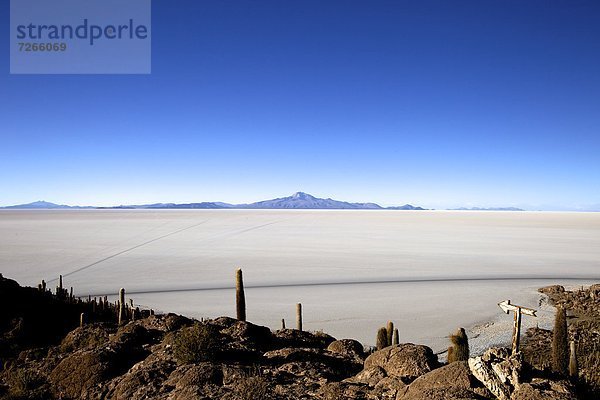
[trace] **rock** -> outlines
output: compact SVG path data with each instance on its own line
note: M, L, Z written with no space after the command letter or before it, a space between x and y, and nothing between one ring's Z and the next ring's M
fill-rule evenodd
M175 364L164 360L157 359L153 360L145 360L135 365L124 375L119 380L112 391L106 397L116 400L138 400L152 398L156 398L157 394L161 392L161 387L164 381L169 377L169 373L175 368Z
M60 350L63 352L72 352L78 350L90 350L103 345L108 341L110 332L114 332L114 328L112 329L105 324L90 324L82 327L79 327L68 333L66 337L61 341Z
M345 382L352 383L361 383L373 387L380 381L387 376L385 370L378 366L368 368L364 369L357 374L353 377L345 379Z
M208 384L223 385L224 375L221 367L207 362L181 366L171 373L168 380L164 384L173 386L177 389L181 389L190 386L203 386Z
M410 400L414 399L459 398L481 398L481 396L487 394L489 399L493 397L472 374L467 363L459 361L444 366L421 376L411 383L407 390L403 399Z
M154 315L150 315L149 317L136 321L136 324L145 328L148 330L156 330L167 333L168 332L172 332L180 329L183 327L190 326L193 322L192 320L183 316L170 313L168 314Z
M538 289L538 292L549 295L552 294L564 293L565 292L565 288L563 286L559 285L553 285L544 287Z
M314 333L306 331L301 331L294 329L284 329L276 331L275 335L275 347L278 348L294 347L305 348L318 348L323 349L327 348L329 344L335 341L335 338L322 332L316 332Z
M394 399L404 394L408 386L398 378L394 377L386 377L381 380L375 385L375 389L373 393L377 398L389 398Z
M264 351L271 349L274 338L269 328L263 326L259 326L245 321L236 321L230 326L222 330L221 333L229 337L233 341L239 342L249 348Z
M113 344L106 347L97 348L92 350L81 350L70 354L61 361L54 367L49 376L49 380L58 396L71 398L78 397L98 383L109 380L123 373L140 360L147 356L148 352L136 347Z
M508 400L512 391L519 387L522 379L523 363L523 353L518 353L512 356L507 349L501 348L490 348L482 356L469 359L468 364L472 374L494 395L501 400Z
M575 400L576 398L574 388L566 381L560 381L556 382L543 379L535 379L530 383L524 383L513 393L510 399L513 400Z
M143 345L156 342L159 337L162 337L158 330L151 331L136 322L131 322L119 328L115 334L110 337L110 343L128 347L142 347Z
M363 347L361 343L355 340L351 339L341 339L333 342L328 345L327 350L333 353L341 354L349 357L353 357L359 359L364 359L364 352Z
M377 366L383 369L387 376L400 378L403 382L408 383L422 375L440 366L439 365L437 357L429 347L410 343L406 343L387 347L372 354L365 360L364 367L366 369Z
M102 349L100 350L80 351L69 356L62 360L51 373L49 378L57 397L79 398L84 391L93 387L94 385L118 375L122 371L117 370L111 361L112 354L108 350Z

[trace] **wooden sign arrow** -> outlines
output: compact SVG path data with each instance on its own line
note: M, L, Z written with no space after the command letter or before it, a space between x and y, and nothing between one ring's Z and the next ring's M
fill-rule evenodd
M530 316L537 317L536 312L538 311L536 310L516 305L511 304L510 300L506 300L499 303L498 304L499 307L507 314L512 311L517 311L517 309L520 309L522 314L528 315Z
M513 330L512 351L513 354L517 353L518 351L520 339L521 315L524 314L530 316L536 317L536 310L516 305L511 304L510 300L506 300L499 303L498 302L498 306L507 314L512 311L514 314L514 326Z

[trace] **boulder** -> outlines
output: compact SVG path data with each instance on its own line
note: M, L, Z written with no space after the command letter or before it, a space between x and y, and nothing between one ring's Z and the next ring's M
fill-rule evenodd
M487 395L488 398L494 398L472 374L466 361L457 361L439 368L421 376L411 383L403 398L409 400L415 399L440 398L480 398Z
M114 344L109 346L97 348L92 350L81 350L70 354L59 362L52 370L49 376L49 380L52 385L57 397L78 398L82 394L97 384L111 379L122 374L137 362L147 356L148 352L139 348L124 346Z
M66 337L61 341L60 350L63 352L72 352L78 350L90 350L105 344L108 341L110 332L111 333L115 331L105 324L91 324L79 327L68 333Z
M361 343L355 340L351 339L341 339L330 343L327 348L327 350L333 353L341 354L349 357L353 357L359 359L364 359L364 352L363 347Z
M389 377L397 377L407 384L422 375L431 371L439 366L437 357L429 347L410 343L406 343L387 347L372 354L365 360L364 369L375 367L381 367Z
M108 350L100 349L101 350L80 351L68 356L59 363L50 374L49 380L53 387L56 397L79 398L83 392L102 382L118 375L121 371L117 369L111 359L112 354Z

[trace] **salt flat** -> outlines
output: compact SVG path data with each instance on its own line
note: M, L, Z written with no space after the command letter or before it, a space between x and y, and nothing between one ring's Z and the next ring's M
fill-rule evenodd
M233 313L233 280L235 267L243 267L247 291L248 315L249 320L276 328L283 317L290 325L294 318L294 302L304 303L306 329L322 329L336 336L354 337L372 344L376 329L390 318L399 324L402 339L430 344L437 350L445 348L446 334L460 326L472 326L491 319L500 322L511 317L500 314L496 302L508 298L536 308L538 300L535 288L548 283L584 284L600 278L600 213L519 212L304 210L79 210L47 211L1 210L0 215L0 272L24 284L35 285L43 278L52 283L59 273L65 275L65 285L74 286L78 295L113 293L124 286L136 302L160 310L180 312L191 316L209 317Z

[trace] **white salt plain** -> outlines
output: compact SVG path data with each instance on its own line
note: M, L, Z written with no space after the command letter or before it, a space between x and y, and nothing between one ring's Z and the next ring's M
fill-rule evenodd
M474 352L491 344L509 341L512 317L501 313L496 304L504 298L528 307L540 308L540 318L524 318L524 326L551 325L552 309L543 303L536 289L547 284L584 285L600 281L600 213L420 211L292 210L0 210L0 272L22 284L37 285L42 278L54 285L58 273L81 296L115 293L124 286L136 303L159 310L176 312L199 318L234 314L233 278L236 266L244 269L249 320L278 329L282 317L292 327L296 301L303 304L305 329L325 331L337 337L351 337L372 345L377 328L392 319L399 328L401 340L426 344L441 352L447 345L447 334L460 326L468 327Z

